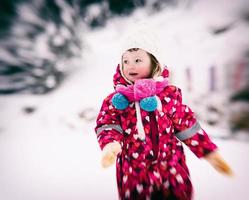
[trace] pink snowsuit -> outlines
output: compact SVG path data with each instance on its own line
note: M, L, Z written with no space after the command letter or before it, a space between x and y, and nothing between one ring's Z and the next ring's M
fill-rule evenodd
M137 127L136 129L137 117L134 102L129 102L129 106L123 110L119 110L114 107L111 100L115 92L106 97L104 101L97 119L97 125L95 129L100 147L103 149L106 144L115 141L119 142L122 148L122 152L118 154L116 162L116 173L119 199L140 200L151 199L152 194L159 190L161 197L158 199L167 199L188 200L192 199L193 190L190 178L188 167L186 166L184 150L182 144L183 141L197 157L200 158L217 149L217 147L210 139L206 133L200 126L190 108L182 103L182 99L181 90L174 85L168 85L157 95L161 101L162 107L161 111L157 110L150 112L141 109L141 115L144 131L146 136L144 140L140 140L137 136ZM122 76L118 65L114 78L114 83L115 89L118 84L128 86L129 84ZM163 78L168 78L168 71L166 67L162 73Z

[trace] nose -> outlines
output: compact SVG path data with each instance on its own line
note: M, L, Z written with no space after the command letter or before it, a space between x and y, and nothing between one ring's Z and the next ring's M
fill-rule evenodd
M134 63L129 63L128 66L129 69L135 69L136 67L135 63L133 62Z

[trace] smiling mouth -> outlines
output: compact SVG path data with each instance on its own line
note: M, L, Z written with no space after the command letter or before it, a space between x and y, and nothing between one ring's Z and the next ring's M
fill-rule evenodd
M138 73L132 72L129 73L130 76L134 76L138 75Z

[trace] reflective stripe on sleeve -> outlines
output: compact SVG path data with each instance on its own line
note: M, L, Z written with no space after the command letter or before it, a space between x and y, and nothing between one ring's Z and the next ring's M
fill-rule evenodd
M201 127L199 123L197 122L191 127L186 129L186 130L179 132L175 134L178 139L182 141L187 139L191 137L196 134L200 129L201 131Z
M109 130L114 129L119 132L122 133L123 133L123 130L120 125L116 124L109 124L105 125L102 125L104 126L100 127L96 130L96 134L99 135L99 133L100 133L105 130Z

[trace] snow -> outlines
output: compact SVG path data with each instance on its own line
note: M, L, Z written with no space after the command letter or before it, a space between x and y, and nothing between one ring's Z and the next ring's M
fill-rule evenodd
M0 127L0 198L4 200L28 199L37 200L71 199L75 200L82 199L117 199L117 192L114 166L108 169L102 169L100 165L101 153L94 131L95 122L88 119L94 117L100 108L103 98L112 91L112 78L119 60L118 49L120 45L125 27L135 19L131 18L117 18L109 22L106 28L85 32L85 47L83 63L78 63L77 72L68 78L62 86L52 93L40 96L36 96L24 94L20 95L1 96L0 101L1 120ZM248 31L248 27L244 27L242 23L237 22L239 26L221 37L215 38L206 31L211 26L217 26L217 22L225 24L232 19L223 16L217 21L207 13L198 19L198 15L207 5L207 1L203 1L195 6L191 12L179 10L158 13L147 18L159 32L165 52L175 83L180 86L184 85L182 74L182 66L189 65L200 73L198 66L205 66L213 63L213 58L219 58L219 63L225 63L229 57L242 51L246 44L245 36ZM249 167L249 158L247 154L249 147L248 142L231 139L222 140L214 136L226 135L230 132L224 127L212 127L201 123L205 130L212 136L215 143L219 146L220 152L234 170L235 176L231 178L218 174L206 161L198 160L186 147L187 161L190 170L195 191L194 200L247 199L247 185L249 178L247 171ZM234 9L239 10L239 3L244 1L233 1L229 4L221 1L220 11L215 11L209 8L215 14L223 14ZM226 47L227 40L233 38L234 48L229 50L225 55L221 53ZM138 10L134 15L136 19L144 18L148 14L142 10ZM24 112L24 107L33 107L36 111L28 114ZM92 110L87 118L79 117L81 112ZM238 32L242 35L237 41ZM200 83L203 87L205 88L205 83ZM202 79L196 79L197 83ZM192 46L191 51L187 50ZM217 51L216 47L220 47Z

